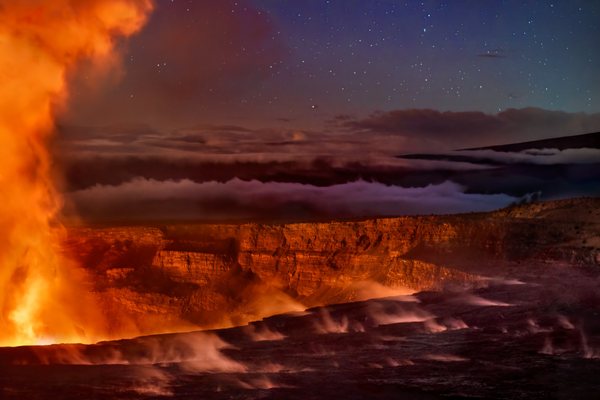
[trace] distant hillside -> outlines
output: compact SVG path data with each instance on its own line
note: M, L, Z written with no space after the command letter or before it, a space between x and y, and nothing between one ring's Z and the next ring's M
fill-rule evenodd
M576 148L600 148L600 132L591 133L571 136L567 136L547 139L517 143L474 148L464 149L461 150L492 150L502 152L517 152L529 149L537 149L550 148L562 150Z

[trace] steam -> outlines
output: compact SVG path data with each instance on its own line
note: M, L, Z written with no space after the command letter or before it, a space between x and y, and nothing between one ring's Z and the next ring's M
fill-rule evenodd
M542 349L540 350L540 354L551 355L553 355L555 353L554 348L552 341L553 340L549 337L546 337Z
M411 301L418 302L418 299L411 295L415 293L415 290L400 286L394 287L386 286L378 282L369 280L354 283L349 287L355 291L353 298L354 301L359 301L378 298L389 297L393 297L399 300L406 301Z
M461 302L465 304L476 306L487 306L504 307L513 306L511 304L504 302L486 299L482 297L474 295L468 294L470 295L465 295L460 297L457 301Z
M49 153L45 145L53 130L56 110L64 106L68 96L67 77L82 60L90 60L102 67L113 66L115 62L115 40L134 34L141 28L152 8L151 0L0 0L0 74L3 78L0 93L0 186L4 190L0 212L0 345L66 341L91 341L103 323L101 316L85 294L85 278L77 274L73 265L60 251L62 229L57 219L61 202L51 178Z
M151 367L147 367L143 368L137 368L135 371L135 376L132 385L128 390L142 396L157 396L170 397L174 395L174 394L170 387L173 380L173 376L159 368Z
M244 372L248 369L244 365L233 360L223 354L222 350L234 348L216 335L202 332L196 332L175 335L159 336L150 336L126 341L101 343L97 345L86 346L80 345L64 345L36 347L32 349L35 359L24 362L46 365L63 364L76 365L126 365L143 366L177 364L185 371L198 373L219 372Z
M583 355L583 358L588 359L600 359L600 349L594 348L589 345L588 336L581 327L579 330L581 341L581 347Z
M215 334L204 332L192 332L175 334L151 336L112 342L104 342L94 345L71 344L46 346L36 346L28 348L28 355L17 357L11 364L36 365L125 365L130 367L125 372L130 383L123 391L132 392L139 396L159 396L168 397L175 396L175 383L180 375L225 374L224 380L230 385L247 390L266 390L276 388L294 388L292 386L274 381L270 374L289 374L312 371L310 368L291 368L274 362L258 363L243 363L225 355L224 350L235 350L236 348ZM265 326L251 330L253 339L263 340L266 336L281 338L276 340L282 340L283 336Z
M336 333L347 333L352 330L353 331L363 331L364 329L361 325L357 323L354 327L350 328L350 323L348 317L345 315L338 319L334 319L326 308L322 308L319 313L320 315L320 319L314 323L315 331L321 334Z
M575 329L575 327L567 317L563 315L559 315L557 318L557 321L558 325L564 329L571 330Z
M265 324L261 324L259 327L254 324L250 324L245 330L250 338L254 341L277 341L285 339L286 336L276 331L272 330Z
M370 318L372 319L376 326L404 323L424 322L435 317L430 313L421 309L415 305L410 304L409 306L396 304L390 309L389 307L384 307L382 304L376 303L372 305L370 312Z
M277 388L293 388L293 386L282 384L277 383L272 380L267 376L263 375L257 377L251 378L247 378L243 380L238 380L237 383L240 388L250 390L254 390L258 389L263 390L267 390Z
M458 356L450 354L431 354L423 356L423 359L427 360L443 362L460 362L469 361L467 360L469 359Z

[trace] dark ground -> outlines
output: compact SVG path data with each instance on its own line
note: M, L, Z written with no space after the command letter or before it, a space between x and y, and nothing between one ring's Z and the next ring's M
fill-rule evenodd
M488 287L469 292L440 293L426 292L410 297L387 298L311 309L302 314L274 316L248 326L216 331L161 335L88 346L72 345L0 349L0 399L122 399L145 398L206 399L459 399L595 399L600 391L600 300L596 288L596 272L548 265L538 267L544 278L535 278L531 272L523 281L492 280Z

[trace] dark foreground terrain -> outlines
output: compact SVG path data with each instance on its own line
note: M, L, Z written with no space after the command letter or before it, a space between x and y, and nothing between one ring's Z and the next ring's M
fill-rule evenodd
M461 292L422 292L413 296L400 296L314 308L301 313L274 316L246 326L222 330L151 336L87 346L65 345L0 349L0 394L2 399L129 399L133 398L222 399L270 398L303 399L361 398L376 399L498 398L503 399L594 399L600 389L600 299L595 291L596 278L583 272L577 278L569 271L546 267L549 278L536 282L492 279L487 282L487 287Z

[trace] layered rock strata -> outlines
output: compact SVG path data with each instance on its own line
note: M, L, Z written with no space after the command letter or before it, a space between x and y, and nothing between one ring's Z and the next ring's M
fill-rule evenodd
M555 264L594 268L600 265L600 199L581 199L527 205L485 214L383 218L356 221L280 224L183 224L148 227L71 228L66 247L92 275L96 289L112 307L123 308L133 315L152 314L167 316L198 324L217 324L238 323L273 312L280 312L301 307L356 300L366 297L394 293L383 289L390 288L400 291L440 290L449 287L482 285L481 276L507 276L528 265Z

